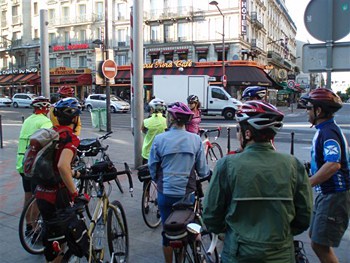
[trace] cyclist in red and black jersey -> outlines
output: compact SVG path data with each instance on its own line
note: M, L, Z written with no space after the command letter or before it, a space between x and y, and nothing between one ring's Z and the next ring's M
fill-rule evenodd
M55 155L54 165L57 172L56 175L61 177L60 183L54 184L39 184L36 188L35 195L40 212L45 222L51 221L56 218L58 209L62 209L70 206L70 204L78 195L73 179L73 173L71 169L71 164L76 154L80 141L73 131L81 112L79 102L74 98L67 98L59 101L55 106L54 113L58 120L59 125L53 128L61 135ZM43 243L45 247L44 253L47 261L59 261L58 252L53 249L52 233L56 233L60 232L52 226L45 224L45 228L43 238ZM59 242L64 242L64 240L56 239Z

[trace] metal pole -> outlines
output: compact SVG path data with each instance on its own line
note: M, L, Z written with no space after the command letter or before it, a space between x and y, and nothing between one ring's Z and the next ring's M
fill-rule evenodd
M2 117L0 114L0 148L3 148L3 139L2 124Z
M326 29L327 31L328 40L326 41L327 57L327 64L326 68L327 74L327 82L326 87L331 90L331 79L332 67L333 61L332 63L333 49L333 4L334 0L328 0L328 4L327 2L328 8L327 25L328 25Z
M107 127L107 132L111 132L111 118L110 99L110 80L107 78L105 78L106 86L106 101ZM109 58L109 39L108 20L108 0L105 0L105 39L104 43L105 47L105 57L107 61Z
M141 128L144 116L143 103L143 81L144 79L143 62L143 0L133 0L133 14L134 23L133 32L134 50L133 55L134 63L134 68L133 83L135 96L134 97L135 122L134 123L134 153L135 167L142 165L142 157L141 155L143 139Z
M41 70L40 68L41 74L41 95L42 95L47 98L50 98L50 84L49 63L49 52L48 31L48 11L44 9L40 10L40 56Z
M223 24L222 42L222 47L223 45L222 49L223 53L221 54L223 54L222 63L222 74L223 87L226 88L226 82L224 82L224 78L226 78L225 65L225 52L226 54L225 45L225 17L221 11L219 12L222 14Z

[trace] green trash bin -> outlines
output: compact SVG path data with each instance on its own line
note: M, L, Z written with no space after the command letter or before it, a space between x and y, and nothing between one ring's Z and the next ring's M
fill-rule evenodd
M96 109L92 109L91 112L91 120L93 128L97 128L100 130L106 129L107 123L106 109L104 108L98 108Z

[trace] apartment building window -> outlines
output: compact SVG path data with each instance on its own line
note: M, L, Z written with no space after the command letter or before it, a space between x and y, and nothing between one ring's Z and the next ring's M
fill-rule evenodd
M84 3L83 5L79 5L79 21L81 22L85 22L86 20L86 6Z
M7 26L7 21L6 17L7 15L7 11L2 11L1 14L1 27L3 28Z
M86 41L86 30L80 30L79 33L79 41L84 42Z
M56 44L56 34L54 33L49 33L49 44Z
M96 10L97 18L100 20L102 20L104 16L103 15L104 10L103 6L103 2L97 2L96 5Z
M70 42L70 33L71 32L68 31L64 32L64 38L65 44L71 43Z
M160 28L157 24L156 26L151 26L151 42L159 42L160 40Z
M57 67L57 59L55 58L50 58L49 61L49 67L52 68L53 68Z
M26 58L24 54L21 54L18 58L18 66L19 68L23 68L26 67Z
M69 57L64 57L63 60L63 66L67 67L71 67L71 58Z
M38 29L34 29L34 39L39 39L39 30Z
M87 67L87 57L85 56L79 56L79 67Z
M124 54L122 55L117 55L116 59L117 63L117 65L126 65L127 56Z
M178 41L180 42L184 41L188 41L187 36L189 35L188 32L188 24L186 23L179 23L178 26Z
M49 9L48 11L48 15L49 23L50 23L54 24L55 16L55 9Z
M174 25L164 25L164 39L165 37L164 41L167 42L173 42L174 40Z
M69 7L66 7L66 6L62 8L62 17L63 21L68 22L70 21Z
M208 40L209 32L208 34L209 30L208 25L208 21L198 21L196 24L196 40Z
M118 3L117 6L117 20L125 20L126 14L126 4L124 3Z
M36 2L33 3L33 9L35 17L36 16L38 15L38 3Z

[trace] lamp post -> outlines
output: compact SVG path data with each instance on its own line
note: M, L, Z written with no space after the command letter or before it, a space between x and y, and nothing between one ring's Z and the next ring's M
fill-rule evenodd
M225 19L224 21L225 16L224 15L219 7L219 5L217 1L212 1L208 4L213 5L215 5L222 17L223 22L222 27L222 82L224 89L226 86L226 80L225 63L225 27Z

